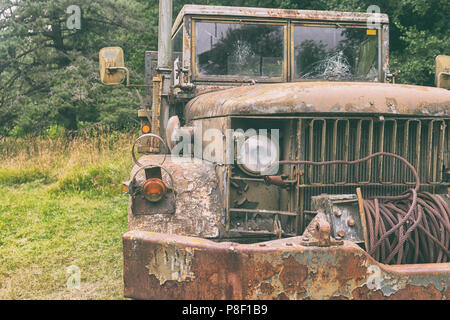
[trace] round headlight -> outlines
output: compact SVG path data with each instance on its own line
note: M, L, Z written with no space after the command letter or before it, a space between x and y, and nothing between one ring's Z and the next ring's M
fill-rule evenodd
M255 135L248 138L237 151L237 159L239 167L244 171L252 175L274 175L278 170L278 166L275 165L279 160L279 153L278 146L268 137L264 135Z

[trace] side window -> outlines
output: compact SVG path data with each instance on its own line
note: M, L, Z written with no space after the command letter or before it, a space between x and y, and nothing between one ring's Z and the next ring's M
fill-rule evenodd
M173 60L173 68L175 71L173 74L173 85L176 86L180 84L181 80L181 76L179 72L177 71L181 66L182 68L183 46L183 27L179 29L175 35L172 40Z
M183 28L180 28L172 40L172 44L174 55L182 54L183 48Z

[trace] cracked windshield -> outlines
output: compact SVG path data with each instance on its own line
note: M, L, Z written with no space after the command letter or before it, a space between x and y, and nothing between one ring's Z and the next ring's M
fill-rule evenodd
M300 79L333 80L346 81L378 81L378 39L375 30L371 32L363 28L314 27L308 26L295 26L294 31L294 48L295 78ZM373 33L373 35L367 35Z
M197 71L200 76L218 76L268 78L280 77L283 75L284 47L284 26L238 23L197 22L196 27L196 51Z

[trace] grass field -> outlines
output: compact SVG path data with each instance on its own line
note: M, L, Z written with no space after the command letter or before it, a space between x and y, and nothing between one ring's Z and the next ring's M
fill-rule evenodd
M128 198L121 194L121 182L127 179L132 166L130 150L136 134L102 132L69 140L65 138L46 138L10 139L0 142L0 246L0 299L123 299L122 268L122 248L121 237L127 228L127 212ZM80 289L68 289L67 282L77 274L72 273L78 267L80 272Z

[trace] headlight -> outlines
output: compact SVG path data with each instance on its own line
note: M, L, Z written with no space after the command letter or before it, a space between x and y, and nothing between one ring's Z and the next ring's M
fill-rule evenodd
M245 172L251 175L272 175L277 173L278 169L277 164L279 160L279 148L270 138L264 135L254 135L247 139L237 151L237 162L239 167Z

